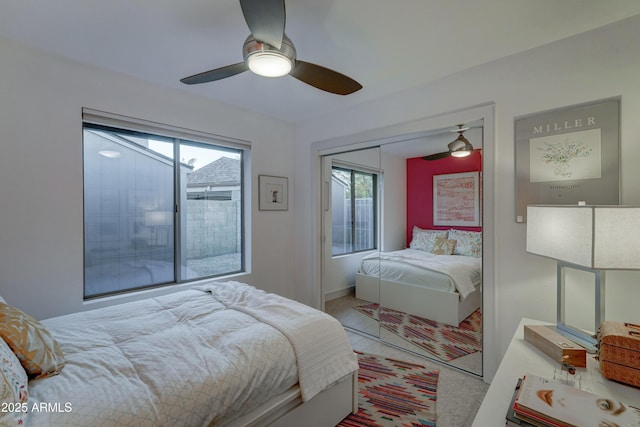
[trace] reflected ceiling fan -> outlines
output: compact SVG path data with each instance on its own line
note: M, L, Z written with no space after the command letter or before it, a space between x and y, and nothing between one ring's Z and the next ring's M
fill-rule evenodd
M465 157L470 155L474 149L470 142L465 138L463 134L470 127L466 127L462 124L459 124L457 129L450 131L458 133L458 137L447 145L449 151L434 154L423 157L423 160L436 160L452 156L455 157Z
M220 80L250 70L257 74L268 77L278 77L288 74L305 83L324 91L341 95L348 95L361 89L362 85L349 77L327 68L297 59L294 45L284 32L285 24L285 5L284 0L240 0L243 15L251 33L244 42L243 49L243 62L203 72L180 80L183 83L191 85Z

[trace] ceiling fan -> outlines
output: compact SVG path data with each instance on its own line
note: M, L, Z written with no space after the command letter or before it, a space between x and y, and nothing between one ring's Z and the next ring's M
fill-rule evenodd
M278 77L288 74L305 83L324 91L341 95L346 95L357 91L363 87L356 81L340 73L324 67L297 59L295 47L284 31L286 17L284 0L240 0L243 15L251 33L244 42L243 49L243 62L203 72L180 80L183 83L191 85L220 80L250 70L257 74L269 77Z
M470 155L474 149L470 142L463 136L463 133L470 128L466 127L462 124L459 124L457 129L450 131L458 133L458 137L447 145L449 151L434 154L423 157L423 160L429 160L427 161L442 159L450 156L457 157L465 157Z

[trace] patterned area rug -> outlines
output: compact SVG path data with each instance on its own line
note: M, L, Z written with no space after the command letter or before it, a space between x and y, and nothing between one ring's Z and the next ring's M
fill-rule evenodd
M482 350L481 335L482 319L480 309L474 312L456 327L383 307L379 309L377 302L364 305L354 306L353 308L369 317L379 320L382 327L427 352L445 361L449 361Z
M337 425L341 427L390 427L405 426L409 427L430 426L436 426L436 394L439 370L429 370L420 365L389 359L374 355L356 352L359 360L359 410L357 414L351 414Z

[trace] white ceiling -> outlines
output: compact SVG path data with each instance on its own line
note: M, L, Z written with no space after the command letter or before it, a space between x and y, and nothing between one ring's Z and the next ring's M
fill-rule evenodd
M177 88L290 122L295 122L335 112L393 93L407 90L453 73L623 19L640 13L640 0L341 0L288 0L286 30L295 45L300 59L334 69L359 81L365 88L351 95L342 96L325 93L287 76L270 80L248 72L220 81L192 86L183 85L179 79L196 73L242 61L242 44L249 33L237 0L0 0L0 38L10 39L78 61L117 71L166 86Z

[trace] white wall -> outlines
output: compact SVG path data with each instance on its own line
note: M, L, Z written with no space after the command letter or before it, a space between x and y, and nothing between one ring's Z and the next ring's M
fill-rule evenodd
M257 188L258 174L286 176L293 182L293 126L178 91L150 84L123 75L89 67L19 46L11 42L0 41L0 181L0 295L37 318L41 318L95 307L102 304L83 304L83 193L81 108L86 107L250 141L253 145L251 187ZM292 221L294 213L292 200L287 212L263 212L257 210L257 196L254 190L251 202L252 222L248 225L252 232L252 273L239 279L273 292L294 297L297 284L293 281L295 264L287 261L294 258ZM117 301L135 298L130 296Z
M495 166L494 204L495 236L495 279L496 301L495 326L497 354L503 353L521 317L531 317L553 322L555 318L555 265L552 261L525 253L525 225L515 223L514 117L560 107L622 95L621 137L621 195L623 204L640 204L640 170L637 166L640 154L640 15L615 24L449 76L437 82L336 114L298 124L296 128L296 230L297 258L310 260L303 269L297 270L298 279L312 284L317 276L317 232L313 225L312 199L316 193L316 179L311 144L317 141L326 141L374 131L378 128L416 120L495 101L495 146L493 162ZM613 272L608 275L607 318L640 322L640 311L636 309L640 294L639 272ZM310 289L309 298L317 297Z
M385 147L381 147L381 165L383 172L382 188L383 186L381 204L382 208L381 219L382 228L381 233L382 240L380 249L383 251L392 251L402 249L406 247L406 206L407 202L406 197L406 159L392 154L385 151Z

